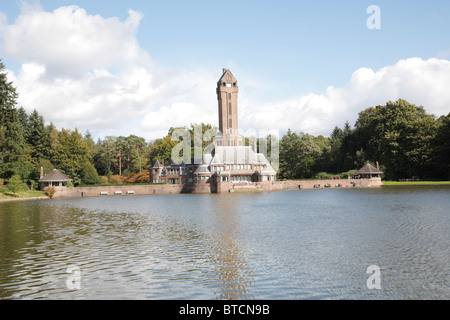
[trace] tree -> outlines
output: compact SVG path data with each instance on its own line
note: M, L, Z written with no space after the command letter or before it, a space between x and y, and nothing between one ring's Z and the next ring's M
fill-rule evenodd
M116 141L117 141L117 138L112 136L107 136L102 140L98 140L95 146L95 153L93 158L94 160L94 164L97 170L101 175L110 176L114 174L120 172L114 170L118 153Z
M326 171L330 171L331 146L331 142L329 138L325 138L324 136L320 135L316 137L313 137L314 143L318 146L321 151L319 156L315 159L313 168L314 172Z
M81 171L82 182L86 184L99 184L102 182L100 177L99 177L97 172L93 164L86 162Z
M73 130L62 129L59 133L58 142L59 142L53 159L56 166L66 173L70 177L72 178L75 184L84 183L88 184L95 183L99 181L95 167L92 165L88 146L86 142L78 131L77 129Z
M447 116L442 116L438 119L437 126L438 126L437 131L435 138L433 142L433 170L434 176L442 179L446 180L450 179L450 112Z
M369 108L359 113L352 144L357 151L362 148L367 160L378 161L386 166L385 176L389 179L394 179L425 176L432 168L433 150L432 146L437 130L437 124L434 116L426 114L425 109L421 106L416 106L402 99L395 102L389 102L384 106L380 106Z
M279 178L283 179L304 178L308 178L312 176L314 172L313 171L314 164L316 159L321 156L323 151L321 149L315 142L313 136L303 133L298 134L294 133L290 130L285 134L280 141L280 163Z
M13 87L12 82L8 82L3 63L0 60L0 176L4 178L10 177L15 173L14 166L20 159L23 153L24 145L24 140L22 126L18 118L17 110L15 108L16 100L18 95L15 88Z
M163 159L168 164L171 158L172 149L180 142L176 141L172 140L172 139L171 135L167 135L167 136L161 139L157 139L154 143L152 149L150 150L149 157L149 162L152 166L156 160L162 161Z
M32 156L37 159L44 158L48 159L50 155L50 143L49 136L50 132L46 129L43 116L38 113L36 109L30 114L26 126L26 142L33 148L33 152Z
M144 138L138 137L134 135L129 135L131 136L125 137L121 136L116 139L117 152L120 153L121 159L121 164L120 172L123 168L126 174L129 174L133 172L141 172L147 161L143 156L146 154L146 150L147 144Z
M7 190L11 192L15 195L20 191L24 191L26 188L20 176L16 174L11 177L11 178L7 180Z
M24 137L27 135L28 117L28 115L26 111L23 107L21 107L17 109L17 115L19 122L20 122Z

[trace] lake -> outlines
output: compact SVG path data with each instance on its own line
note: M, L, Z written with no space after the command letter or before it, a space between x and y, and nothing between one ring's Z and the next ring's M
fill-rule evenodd
M0 299L287 299L449 299L450 187L390 187L377 189L331 189L274 192L268 193L194 194L136 196L123 196L0 203ZM377 266L379 271L373 273L369 266Z

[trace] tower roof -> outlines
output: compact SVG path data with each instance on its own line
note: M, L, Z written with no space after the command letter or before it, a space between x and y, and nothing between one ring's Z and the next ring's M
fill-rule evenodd
M152 167L153 168L162 168L163 167L158 160L156 160Z
M227 83L236 83L237 81L236 79L229 69L224 68L223 70L223 74L222 75L218 81L218 83L223 82L223 81Z

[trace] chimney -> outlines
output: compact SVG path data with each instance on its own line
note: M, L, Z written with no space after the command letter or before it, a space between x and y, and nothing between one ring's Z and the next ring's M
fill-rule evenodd
M377 160L376 164L378 172L379 170L379 164Z
M223 73L224 73L228 70L226 68L223 68Z
M40 179L42 179L44 175L43 174L43 167L41 167L40 170Z
M165 167L165 161L166 160L162 159L162 166Z
M252 148L255 153L257 152L257 140L255 137L252 142Z

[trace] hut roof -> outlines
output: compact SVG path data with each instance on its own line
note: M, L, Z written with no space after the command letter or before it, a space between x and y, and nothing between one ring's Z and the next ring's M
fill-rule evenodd
M53 170L40 179L39 178L39 182L43 182L60 181L73 181L70 178L56 169Z
M369 163L368 163L365 165L360 169L355 173L357 174L380 174L384 173L382 172L378 169Z

